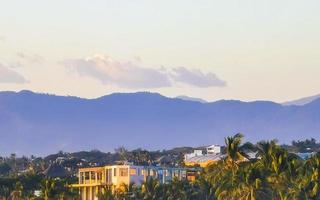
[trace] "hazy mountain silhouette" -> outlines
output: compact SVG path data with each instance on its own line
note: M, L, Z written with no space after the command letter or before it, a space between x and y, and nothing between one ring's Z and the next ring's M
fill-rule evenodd
M84 99L76 97L69 97L34 93L29 91L16 92L0 92L0 155L12 153L42 155L60 150L69 151L99 149L103 151L109 151L120 146L131 148L163 149L178 146L197 146L209 144L223 143L225 137L238 132L244 133L247 140L254 141L277 138L282 142L313 137L319 140L320 124L320 99L303 106L285 106L272 102L265 101L245 102L230 100L225 100L209 103L202 103L161 96L160 94L143 92L135 93L117 93L94 99Z
M182 95L178 96L175 98L189 101L194 101L202 103L209 103L207 101L200 98L190 97L185 95Z
M283 105L304 105L310 103L315 100L320 98L320 93L319 95L309 96L311 97L306 97L296 100L285 102L284 101Z

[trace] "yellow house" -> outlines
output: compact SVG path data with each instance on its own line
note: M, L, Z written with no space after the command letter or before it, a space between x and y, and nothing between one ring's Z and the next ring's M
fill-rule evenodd
M108 166L88 168L83 168L79 169L79 173L78 175L79 179L78 184L73 184L72 187L79 188L82 200L93 200L98 199L98 195L100 194L103 187L106 186L111 186L114 188L118 188L124 184L129 185L130 183L134 183L139 184L144 181L144 175L142 174L143 166L119 165L114 165L112 166Z
M112 189L120 188L123 184L128 185L131 183L138 185L145 181L146 179L151 177L160 181L160 183L166 183L170 181L174 178L181 180L194 180L195 173L190 172L185 168L170 168L162 167L146 166L124 165L113 165L109 166L98 167L88 168L83 168L79 169L78 176L79 177L78 184L71 185L71 187L79 188L81 197L82 200L97 200L99 195L102 191L103 187L111 185Z

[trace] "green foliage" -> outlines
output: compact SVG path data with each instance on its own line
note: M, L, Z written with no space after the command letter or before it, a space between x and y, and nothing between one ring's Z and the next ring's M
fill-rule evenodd
M10 165L7 163L0 163L0 177L3 176L4 176L8 175L11 169Z
M227 152L226 159L220 161L216 164L212 165L205 169L202 175L211 185L215 192L216 199L244 199L248 200L263 199L289 200L294 199L320 199L319 190L320 155L318 154L305 161L289 153L284 149L277 145L276 141L266 141L260 142L256 145L257 155L257 159L241 161L242 154L241 149L241 136L237 135L226 139Z
M111 186L106 186L102 189L102 193L97 197L101 200L199 200L263 200L267 199L280 200L320 200L320 153L314 155L306 160L301 159L297 156L288 152L287 148L278 145L276 140L259 142L255 145L248 143L242 144L243 134L236 134L237 135L225 139L226 144L225 151L226 153L225 158L203 169L194 182L174 179L170 183L162 184L156 179L148 178L145 182L140 185L124 185L116 189ZM69 187L70 183L75 183L78 179L55 179L46 177L37 173L42 170L51 162L49 158L44 159L38 158L18 158L13 154L0 164L0 199L37 199L46 200L79 199L79 192ZM128 151L124 148L120 148L115 153L116 157L142 165L149 164L153 162L158 156L169 155L176 159L180 160L183 153L186 149L176 149L175 151L149 152L145 150L139 149L132 151ZM90 162L95 161L95 157L112 156L111 154L104 154L98 151L82 152L78 156L85 156ZM294 142L292 147L303 149L314 147L317 143L312 139L310 140ZM75 166L80 159L76 158L64 161L63 165L71 168ZM21 166L32 169L22 175L18 175L18 171ZM256 158L252 159L247 156L248 150L256 152ZM33 193L37 190L41 190L41 197L36 198ZM67 155L60 151L59 155Z
M54 179L45 177L41 175L27 174L12 178L0 178L0 199L17 199L21 200L30 199L52 200L61 199L61 200L68 199L74 199L74 200L78 198L78 191L74 191L73 189L69 187L70 182L66 179ZM38 190L42 191L41 192L41 197L36 197L34 192Z
M313 138L309 139L307 139L303 141L293 141L292 144L293 148L298 152L303 152L301 153L308 152L312 152L319 151L320 149L320 143L317 143L315 139Z

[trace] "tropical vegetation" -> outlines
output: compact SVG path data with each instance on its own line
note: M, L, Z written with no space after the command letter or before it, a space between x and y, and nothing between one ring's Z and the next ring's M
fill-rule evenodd
M171 182L167 184L161 184L158 180L150 178L140 185L124 185L118 189L114 189L110 186L103 187L101 195L97 198L101 200L215 200L263 200L267 199L282 200L320 200L320 153L315 153L307 159L303 159L282 146L278 145L276 140L258 142L257 144L243 143L243 136L241 133L225 139L225 157L219 161L205 168L200 171L196 180L192 182L185 180L179 180L175 179ZM26 174L21 175L12 173L10 169L14 164L2 163L0 166L0 199L42 199L46 200L57 199L79 199L78 191L72 189L68 186L78 180L69 178L51 178L33 171L30 171ZM118 158L134 160L141 164L150 164L152 157L147 151L138 151L129 153L124 149L118 149ZM299 141L294 143L303 150L303 145L310 146L314 145L314 140L310 140L305 143ZM33 167L41 168L41 162ZM36 195L35 191L39 191L39 195Z

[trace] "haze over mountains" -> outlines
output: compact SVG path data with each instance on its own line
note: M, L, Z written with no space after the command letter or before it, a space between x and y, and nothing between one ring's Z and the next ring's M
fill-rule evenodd
M309 96L311 97L305 97L297 100L289 101L282 104L284 105L304 105L309 103L315 100L320 98L320 93L319 95Z
M203 103L208 103L206 100L199 98L192 97L184 95L179 95L181 96L178 96L175 98L189 101L193 101Z
M76 97L51 95L34 93L29 91L19 92L0 92L0 155L9 154L13 152L26 155L42 155L56 152L60 150L69 151L99 149L103 151L112 151L115 147L124 146L131 149L140 147L154 150L182 146L199 146L209 144L223 144L225 137L238 132L244 133L247 140L254 142L259 140L276 138L281 142L289 142L293 140L303 139L313 137L320 140L320 98L302 106L287 106L267 101L245 102L230 100L223 100L210 103L203 103L175 98L168 98L156 93L141 92L137 93L117 93L94 99L84 99Z

